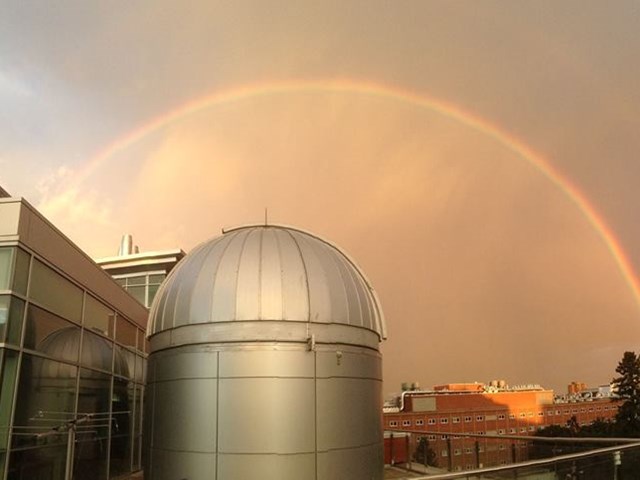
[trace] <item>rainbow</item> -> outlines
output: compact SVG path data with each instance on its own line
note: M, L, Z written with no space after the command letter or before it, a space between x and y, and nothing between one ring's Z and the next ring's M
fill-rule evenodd
M175 109L155 118L118 139L94 156L78 173L72 181L72 186L76 186L88 178L96 169L110 158L128 148L149 134L191 114L213 107L259 96L300 92L339 93L379 97L396 101L427 109L459 122L495 140L504 147L529 163L564 193L567 198L578 208L592 227L605 243L626 283L630 289L637 305L640 309L640 283L627 256L613 232L598 212L578 188L567 179L542 156L514 136L480 117L466 111L455 105L424 95L385 85L348 79L326 81L309 80L279 81L246 85L221 91L184 103Z

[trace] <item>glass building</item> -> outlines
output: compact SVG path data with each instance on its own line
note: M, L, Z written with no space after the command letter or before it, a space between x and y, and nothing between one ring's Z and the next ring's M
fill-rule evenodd
M0 480L108 479L121 476L140 469L142 411L147 351L145 334L147 309L129 295L104 271L24 200L0 195L0 257Z

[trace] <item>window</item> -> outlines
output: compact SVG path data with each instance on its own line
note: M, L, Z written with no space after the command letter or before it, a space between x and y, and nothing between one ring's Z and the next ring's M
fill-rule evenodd
M544 412L543 411L539 411L541 412L538 412L538 416L544 416Z
M10 288L12 269L13 271L13 254L15 250L14 248L0 248L0 290L9 290Z
M78 362L80 338L80 328L74 324L67 321L62 318L32 304L29 304L27 311L26 329L24 343L24 347L29 349L36 350L48 356L71 362Z
M504 444L500 444L499 446L499 450L505 450L505 446Z
M402 425L406 427L411 426L411 420L403 420Z
M472 417L470 416L465 416L464 419L465 422L468 423L472 421Z
M54 313L66 319L79 323L81 322L83 295L82 290L65 278L41 262L34 259L32 270L30 290L29 294L31 298Z
M531 432L535 431L535 427L533 426L529 426L529 431Z
M505 414L499 414L498 416L498 420L505 420L506 416L505 418Z
M499 435L503 435L505 434L505 430L503 429L499 429L498 432Z
M435 441L436 439L436 435L431 434L427 436L428 440Z
M516 428L510 428L509 431L510 434L514 434L518 432L517 431Z
M549 410L548 412L547 410L547 415L549 416L553 416L554 414L553 410Z
M121 316L117 316L116 321L116 340L126 346L130 346L135 348L137 345L137 341L136 337L137 333L137 328L123 317Z
M534 416L533 412L528 412L528 417L532 417Z
M424 421L423 419L419 419L417 420L416 421L416 426L422 426L424 425Z
M482 451L483 453L485 449L483 445L479 445L478 448L478 452L482 453Z
M509 419L513 420L514 418L515 420L515 414L511 413L510 415L509 413Z
M448 418L443 418L445 417L441 418L440 419L440 423L443 424L448 424Z
M443 457L447 457L448 455L448 451L446 450L442 450L441 452L441 456Z
M462 454L460 453L462 453L460 449L454 449L454 456L458 456Z
M527 415L523 412L521 412L519 415L519 417L523 418Z
M476 421L480 422L483 421L484 421L484 416L480 415L476 416Z
M396 427L398 426L398 422L396 420L392 420L389 422L389 426L392 427Z
M156 273L154 274L141 274L115 278L115 280L137 300L148 308L150 307L156 295L160 285L167 275L160 273Z
M460 417L452 417L452 423L456 424L459 423L460 423Z
M115 315L113 311L92 296L86 294L85 301L84 326L91 330L98 332L113 339L115 322Z
M435 425L436 423L436 419L434 418L429 418L428 420L428 424L431 425Z
M521 433L525 433L527 432L527 428L525 427L521 427L520 431Z
M472 449L468 447L466 448L465 449L465 454L472 454Z
M446 435L441 435L441 439L443 440L445 440L449 437Z
M8 295L0 295L0 342L4 342L12 344L16 346L20 344L22 328L24 308L24 301L16 297Z

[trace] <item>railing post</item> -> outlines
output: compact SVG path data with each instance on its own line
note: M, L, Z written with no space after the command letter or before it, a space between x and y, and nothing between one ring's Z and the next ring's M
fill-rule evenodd
M618 469L621 464L621 452L616 450L613 454L614 470L613 480L617 480L618 478Z
M67 455L65 469L65 480L72 480L73 472L74 451L75 445L75 424L73 423L68 426L67 435Z

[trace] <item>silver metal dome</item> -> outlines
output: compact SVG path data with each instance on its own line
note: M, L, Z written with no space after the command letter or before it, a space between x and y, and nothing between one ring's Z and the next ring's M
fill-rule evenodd
M378 298L364 274L346 254L333 244L312 234L295 228L275 225L250 225L223 231L223 235L199 245L174 269L159 291L152 306L148 332L149 336L186 325L243 321L286 321L325 324L340 324L362 328L375 332L380 340L386 338L385 322Z

